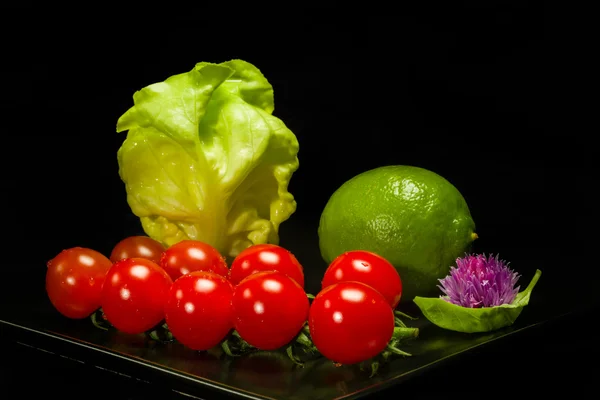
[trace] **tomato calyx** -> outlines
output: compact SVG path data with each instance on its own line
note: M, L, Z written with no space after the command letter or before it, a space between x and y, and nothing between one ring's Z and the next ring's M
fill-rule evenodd
M175 340L167 325L165 321L162 321L154 327L143 333L145 336L150 339L164 344L173 342ZM101 307L94 312L90 315L90 319L93 325L97 328L104 331L108 331L115 328L108 320L103 311Z
M231 357L238 357L247 353L258 350L243 339L236 330L232 330L231 334L226 337L221 343L221 348L225 354Z
M93 325L97 328L102 330L107 331L111 328L112 328L112 324L108 321L102 310L102 308L99 308L94 312L90 315L90 319Z
M405 341L410 339L417 338L419 334L419 328L401 327L396 326L392 337L387 345L385 350L380 355L386 360L393 354L398 355L407 356L411 356L413 355L400 349L398 347L401 343Z
M387 348L375 357L360 364L360 370L365 371L369 367L370 373L370 378L376 375L381 365L387 363L393 355L407 357L413 356L412 354L400 349L399 346L407 341L418 337L420 329L403 326L395 326L393 335L386 347ZM409 317L412 319L417 319L415 318ZM401 321L402 324L405 324Z
M311 359L317 358L321 356L311 339L309 329L306 323L295 338L285 347L285 351L290 360L299 366L304 366L305 362ZM251 345L242 338L236 330L233 330L229 336L221 342L221 347L224 353L231 357L237 357L260 350Z
M322 356L312 341L308 324L305 324L294 340L286 348L286 353L290 360L296 365L300 367L304 366L305 362Z
M153 328L145 332L145 335L151 339L159 342L164 344L173 342L175 340L173 335L170 331L166 323L164 321Z

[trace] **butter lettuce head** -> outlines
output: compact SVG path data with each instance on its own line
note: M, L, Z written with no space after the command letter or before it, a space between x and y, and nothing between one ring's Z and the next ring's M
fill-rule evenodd
M299 166L297 155L299 147L297 139L281 120L272 115L274 108L273 87L256 67L240 59L217 64L202 62L186 73L179 74L141 89L133 95L134 105L118 119L117 132L129 131L118 153L119 174L125 185L128 203L133 213L140 218L142 226L147 235L169 246L186 239L200 240L216 247L222 254L233 257L251 244L279 242L278 228L296 211L296 201L287 188L293 173Z

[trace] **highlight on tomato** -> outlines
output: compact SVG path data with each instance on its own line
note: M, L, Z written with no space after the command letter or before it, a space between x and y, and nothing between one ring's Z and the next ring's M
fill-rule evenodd
M291 342L304 325L307 319L309 307L309 302L303 288L293 279L281 272L275 271L262 271L249 275L235 287L232 300L234 316L234 327L239 335L249 344L261 350L275 350Z
M302 266L292 252L280 246L272 244L259 244L248 247L236 256L231 265L229 273L229 278L232 283L236 285L248 276L254 273L264 271L278 271L284 273L304 288L304 274Z
M73 247L62 251L47 263L45 286L48 297L55 308L63 315L69 318L76 319L86 318L100 307L102 286L106 275L112 265L111 261L101 253L92 249L80 247Z
M233 328L233 315L232 300L234 287L225 277L210 271L194 271L175 280L170 288L165 308L165 319L168 327L174 338L184 345L195 350L208 350L221 342Z
M125 333L136 334L144 332L154 327L164 319L164 309L168 296L169 290L173 282L169 275L158 264L143 258L129 258L117 262L109 269L102 289L101 304L102 310L106 318L116 329Z
M354 250L345 252L334 259L328 267L322 280L322 289L338 282L351 281L356 281L364 283L372 287L381 293L386 299L392 308L396 308L400 301L402 293L402 283L401 278L395 267L387 260L381 256L373 252L361 250Z
M315 346L323 356L337 363L344 364L356 364L367 360L376 356L386 348L394 333L395 318L393 310L380 292L363 283L354 281L334 283L321 291L316 295L310 307L308 322L312 340Z
M114 263L123 259L130 258L145 258L158 264L160 264L160 259L165 247L159 242L147 236L129 236L118 242L113 248L110 255L110 260Z
M201 241L193 240L183 240L171 246L162 253L160 262L160 266L168 273L173 281L184 275L194 271L210 271L225 277L228 276L229 270L225 258L217 249L210 245Z

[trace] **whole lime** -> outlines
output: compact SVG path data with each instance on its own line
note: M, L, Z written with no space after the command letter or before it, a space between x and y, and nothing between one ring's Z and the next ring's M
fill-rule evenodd
M423 168L405 165L392 165L375 168L359 174L345 182L332 194L322 213L318 230L320 250L324 260L329 264L339 255L349 250L368 250L381 255L393 264L401 276L403 286L402 303L411 302L415 296L429 296L439 293L438 280L446 275L458 256L464 256L477 236L474 223L468 205L459 190L442 176Z

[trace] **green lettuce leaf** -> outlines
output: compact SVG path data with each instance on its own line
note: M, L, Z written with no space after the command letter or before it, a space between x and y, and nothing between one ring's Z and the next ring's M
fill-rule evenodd
M297 156L299 146L296 136L272 113L274 109L273 88L256 66L241 60L234 60L218 64L199 62L191 71L173 76L162 82L145 87L134 94L134 105L119 118L116 132L129 131L118 153L119 174L125 185L128 203L133 213L140 218L142 226L147 235L169 246L186 239L200 240L212 245L225 255L233 257L249 245L263 243L279 243L278 228L296 211L296 202L288 187L292 175L300 165Z
M448 302L441 298L427 298L416 296L414 301L428 320L439 327L449 330L466 333L487 332L499 329L513 324L529 301L533 289L541 275L541 271L537 269L535 274L527 288L517 294L514 301L510 304L504 304L499 306L483 308L472 308L462 307Z

